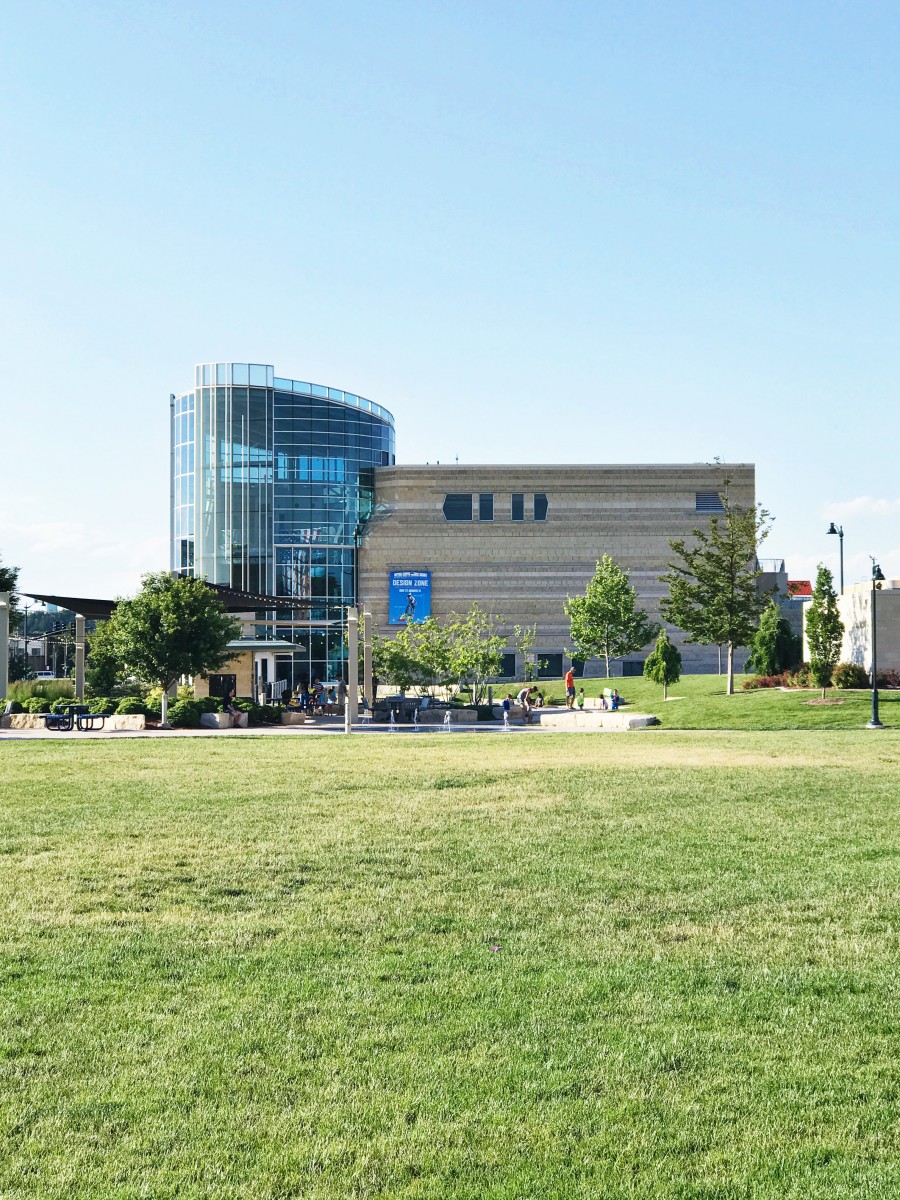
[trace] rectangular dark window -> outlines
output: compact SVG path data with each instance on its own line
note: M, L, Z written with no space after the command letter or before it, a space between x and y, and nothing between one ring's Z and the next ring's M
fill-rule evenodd
M516 673L516 654L512 652L502 654L499 674L500 678L515 679Z
M211 674L208 679L209 695L213 697L225 698L232 689L236 689L236 674Z
M449 522L471 522L473 518L472 494L446 494L443 506L444 517Z
M623 661L623 677L639 677L643 675L644 662L642 661Z
M494 499L493 494L487 494L483 493L479 495L479 521L493 521L494 517Z
M538 669L538 674L539 678L561 678L563 674L562 663L563 665L563 655L561 652L537 651Z
M511 496L511 517L512 521L524 521L524 493L513 493Z
M695 507L697 512L708 513L720 513L725 511L723 502L720 494L714 493L695 493Z
M548 500L546 494L536 493L533 497L533 512L535 521L546 521L548 509Z

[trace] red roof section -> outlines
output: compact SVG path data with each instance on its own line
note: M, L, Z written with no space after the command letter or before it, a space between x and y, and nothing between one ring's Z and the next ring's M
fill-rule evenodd
M788 592L790 596L795 597L812 596L812 585L810 580L788 581Z

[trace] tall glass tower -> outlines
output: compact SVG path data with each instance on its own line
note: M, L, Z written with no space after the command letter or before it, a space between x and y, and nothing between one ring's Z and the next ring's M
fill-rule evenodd
M259 618L279 622L278 633L301 648L291 656L279 656L277 676L293 685L302 680L336 678L343 664L343 613L355 601L357 532L372 510L375 467L395 462L394 419L387 410L358 395L330 387L277 377L271 364L213 363L197 365L193 389L171 397L171 568L237 589L284 598L285 608Z

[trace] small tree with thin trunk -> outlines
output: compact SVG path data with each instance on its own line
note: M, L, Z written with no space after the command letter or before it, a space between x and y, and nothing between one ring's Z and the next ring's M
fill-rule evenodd
M637 592L630 584L628 573L605 553L597 563L595 573L582 596L566 598L564 609L570 621L570 635L573 647L569 652L571 658L582 661L595 656L604 659L607 678L610 674L610 660L639 650L653 639L659 628L644 611L637 608Z
M727 647L727 694L734 694L734 647L749 644L756 630L760 614L767 601L766 595L759 590L757 581L762 572L758 565L757 550L770 529L769 513L759 505L747 508L729 502L726 479L722 497L724 516L711 515L708 529L693 528L691 545L683 538L668 543L679 559L668 564L669 570L660 580L668 586L668 596L661 601L660 608L665 619L685 632L688 642L713 645L721 643Z
M161 725L167 727L167 691L183 675L207 675L224 667L234 656L227 643L240 635L240 623L226 612L218 596L202 579L172 576L165 572L144 575L142 589L133 599L119 601L111 618L113 645L124 666L137 677L158 684L162 690Z
M820 563L811 601L807 609L805 621L806 640L809 646L811 671L817 685L822 688L823 698L827 687L831 684L833 671L840 658L844 627L839 611L831 572Z
M484 610L475 602L466 614L450 614L445 629L449 654L450 676L462 683L471 683L473 704L477 705L482 702L487 679L499 674L507 638L499 632L500 617Z
M678 682L681 674L682 660L679 650L672 644L665 629L660 629L654 649L644 662L644 677L662 686L665 700L667 699L667 690L669 685Z

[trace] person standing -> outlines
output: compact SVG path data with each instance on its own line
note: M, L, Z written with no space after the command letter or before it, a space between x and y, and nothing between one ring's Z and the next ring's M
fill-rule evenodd
M566 707L571 710L574 706L576 693L574 682L574 673L571 665L565 675Z
M576 701L577 706L579 710L583 710L585 703L585 696L584 689L583 687L579 689Z

